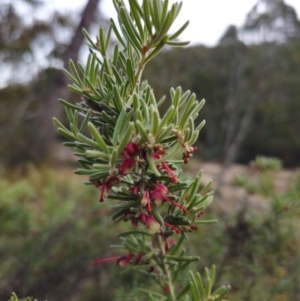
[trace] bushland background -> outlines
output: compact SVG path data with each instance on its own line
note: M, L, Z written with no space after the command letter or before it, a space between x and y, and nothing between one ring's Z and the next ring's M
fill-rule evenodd
M214 263L219 267L218 284L232 284L229 300L300 300L300 257L299 253L300 177L297 169L300 165L300 21L294 9L280 0L260 0L246 16L243 26L238 28L234 25L225 28L217 46L211 47L199 45L182 49L167 49L148 66L144 75L153 87L157 96L168 95L170 87L179 85L196 93L199 99L206 98L206 103L198 122L205 118L207 122L197 142L199 150L190 169L191 175L204 168L203 186L212 178L217 202L204 214L219 219L219 223L200 228L188 243L191 251L202 258L196 269L200 270ZM144 296L135 289L139 280L147 287L153 284L147 279L136 279L133 273L118 274L114 265L92 267L93 260L112 254L109 245L118 241L116 235L122 226L109 221L109 204L100 207L98 203L99 191L81 184L85 180L71 173L77 166L71 150L63 147L52 123L52 115L67 121L57 97L73 102L80 101L77 96L67 91L68 80L60 70L63 65L67 69L69 59L78 60L85 50L81 27L96 33L99 23L109 23L96 7L101 0L88 0L81 15L72 15L55 11L44 20L35 18L35 11L45 4L36 0L0 1L0 142L0 300L7 300L13 290L21 296L33 295L40 300L56 301L143 300ZM284 169L279 169L279 161L261 162L251 168L246 166L258 155L276 157L282 161ZM265 10L259 9L263 3ZM167 109L168 101L162 111Z

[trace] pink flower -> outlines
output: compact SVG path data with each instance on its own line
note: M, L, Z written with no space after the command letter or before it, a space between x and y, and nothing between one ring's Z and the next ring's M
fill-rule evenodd
M103 202L106 197L108 196L109 188L107 184L103 184L101 188L101 191L100 200L98 201Z
M128 189L135 195L138 195L139 191L139 186L137 185L138 186L133 186Z
M117 256L116 257L112 257L100 259L94 262L93 265L96 266L103 263L117 261L121 259L123 257Z
M149 213L150 212L152 211L151 206L151 202L150 198L149 193L150 192L146 191L145 190L144 195L141 201L141 202L144 207L146 207L146 209Z
M123 152L124 159L125 158L127 159L135 157L138 153L138 148L136 144L132 142L130 142L125 148Z
M146 227L149 231L152 235L153 234L157 233L160 229L160 225L157 221L153 216L146 216Z
M123 175L130 173L133 168L134 164L135 161L134 158L125 158L121 164L119 170L120 174L124 174Z
M123 152L123 156L124 158L120 166L119 170L120 174L125 175L129 173L133 169L134 163L135 162L134 157L137 156L139 150L136 144L132 142L130 142L125 148Z
M127 256L118 256L106 258L98 260L93 263L94 266L96 266L103 263L116 261L118 264L118 265L122 267L127 265L130 264L131 258L132 260L133 254L129 252L128 252Z
M106 258L98 260L93 263L94 266L96 266L100 264L108 262L112 262L116 261L119 266L123 267L129 264L133 264L135 265L139 263L144 261L144 254L139 254L135 256L130 252L127 252L129 253L125 256L119 256Z
M167 163L163 162L161 163L163 167L166 171L168 175L172 178L173 183L177 183L178 181L177 177L175 175L170 168Z
M172 179L173 182L176 183L178 182L178 179L177 178L166 162L162 161L164 162L161 162L162 167ZM153 153L152 156L153 159L158 160L162 158L161 154L155 153Z
M178 234L182 233L181 232L180 229L171 224L167 222L164 222L165 225L173 230Z
M101 187L101 191L100 200L98 201L103 202L106 197L108 196L109 190L112 187L120 182L120 180L119 176L113 176L109 178L105 183L101 183L99 180L95 182L95 186L98 187L102 186Z
M154 202L157 203L161 202L166 201L179 208L185 213L187 213L188 212L186 208L178 203L170 199L166 196L168 194L168 190L166 186L162 184L157 184L156 186L151 193L151 197Z

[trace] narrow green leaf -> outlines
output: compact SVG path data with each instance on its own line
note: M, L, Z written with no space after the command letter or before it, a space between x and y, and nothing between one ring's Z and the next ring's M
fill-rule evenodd
M76 86L72 85L68 85L69 90L70 90L75 93L78 94L82 95L83 93L82 89L81 89Z
M153 22L155 26L157 31L158 31L161 26L161 9L160 0L153 0L150 2L152 5L152 16Z
M165 43L168 45L175 47L181 47L186 46L190 44L190 41L169 41L169 40Z
M110 21L112 28L118 40L122 45L125 49L126 45L126 44L123 39L113 19L111 17Z
M130 18L126 9L127 8L121 7L120 10L120 16L122 19L121 29L122 28L123 28L127 31L126 32L131 39L133 46L138 49L141 54L142 52L142 50L141 45L143 44L140 36ZM124 27L122 26L123 24L124 26Z
M123 83L123 80L121 76L118 71L114 65L111 66L111 67L116 80L119 86L120 85Z
M107 170L100 170L102 171L98 171L94 173L91 176L90 174L89 180L92 182L98 180L102 180L100 179L105 178L109 175L109 171Z
M122 208L124 209L121 209L115 212L111 215L111 219L114 220L118 220L122 218L124 214L128 212L128 209L126 208Z
M166 18L168 10L169 0L165 0L164 2L163 0L161 14L161 19L163 23Z
M212 220L198 220L194 221L194 224L199 224L197 225L202 224L211 224L216 223L219 221L216 219Z
M76 83L76 84L79 88L81 85L81 79L79 82L75 76L74 76L69 72L65 69L63 67L62 71L67 77L75 83Z
M199 132L204 126L206 122L204 119L197 127L195 130L195 131Z
M150 37L151 35L152 37L152 23L150 17L151 15L150 0L143 0L144 19L145 23L146 26Z
M174 40L188 27L189 23L189 21L186 21L175 33L170 36L168 41L170 41Z
M103 57L107 56L106 55L107 48L106 47L106 36L104 31L103 26L100 26L99 31L99 35L100 51Z
M131 139L134 128L134 123L132 122L130 122L128 129L124 137L121 137L120 141L121 140L120 144L118 148L118 155L122 155L121 154L126 146L127 146Z
M98 49L96 45L91 38L89 34L86 30L86 29L83 28L82 31L85 37L88 41L92 47L92 48L97 49Z
M53 117L52 119L54 124L57 128L61 128L67 130L67 129L57 118Z
M92 150L86 150L85 152L86 156L93 158L102 158L106 160L107 160L111 157L109 155L100 151Z
M149 148L148 147L147 154L147 160L150 167L152 171L156 176L160 177L161 175L157 168L153 158L152 155L152 150Z
M59 134L71 140L76 140L76 137L72 134L73 133L62 128L58 128L57 131Z
M70 60L69 63L70 68L73 74L77 81L77 83L79 86L80 87L84 86L83 85L83 84L79 75L76 68L74 63L73 60Z
M88 85L91 90L97 98L99 98L100 101L102 98L100 92L99 94L99 90L98 92L95 87L87 76L83 77L85 78L85 81Z
M118 143L119 139L119 135L123 126L124 121L126 114L126 109L124 106L118 118L115 126L114 131L112 142L114 147L116 147Z
M139 6L139 5L136 0L129 0L130 8L131 8L131 12L135 21L137 27L141 38L142 43L144 40L144 30L141 22L142 12Z
M118 234L119 237L125 237L131 235L144 235L152 237L154 236L148 232L140 231L133 231L135 230L131 231L125 232Z
M101 136L96 128L93 124L94 123L88 122L88 127L90 132L96 141L98 145L106 154L110 154L110 153L109 149Z
M188 262L199 261L200 259L200 257L198 256L180 256L170 255L166 254L166 258L174 260L179 262L184 261L190 261Z
M151 205L152 211L152 213L157 222L162 226L164 225L164 220L157 209L157 208L154 204L152 207Z
M91 110L88 110L80 127L79 132L82 132L85 128L90 118L91 114Z
M110 165L113 169L114 168L117 161L118 155L118 150L116 149L114 149L111 155Z
M175 106L173 105L171 106L170 106L166 113L164 115L161 121L159 126L158 133L160 133L163 128L163 127L167 126L171 123L173 115L175 111Z
M135 122L137 129L139 133L139 135L140 133L142 137L144 142L150 142L148 135L142 124L139 120L136 120Z
M133 90L135 87L135 78L134 67L132 61L128 58L126 61L127 74L130 81L131 87Z
M159 113L157 109L155 109L153 105L150 105L150 114L152 122L151 133L152 131L153 136L157 136L156 135L158 132L159 124L160 122Z
M204 287L203 283L202 278L199 272L197 272L196 275L196 277L198 285L199 292L201 296L201 298L205 298L206 296Z
M210 278L211 277L207 277L206 282L206 288L205 290L207 298L208 296L209 298L211 294L212 282Z
M166 137L167 136L169 135L174 127L173 123L172 125L171 123L169 126L164 128L160 131L158 136L156 138L156 143L161 143Z
M67 108L65 109L69 108L72 109L79 110L81 111L83 109L66 101L62 99L58 99L59 102ZM69 117L70 122L73 118L70 119Z

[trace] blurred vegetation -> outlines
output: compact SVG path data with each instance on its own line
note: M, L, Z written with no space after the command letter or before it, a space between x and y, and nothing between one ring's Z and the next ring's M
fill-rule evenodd
M202 113L207 122L200 136L201 155L210 160L222 160L224 156L228 126L234 126L234 136L238 133L242 119L248 114L249 107L253 106L246 134L236 161L245 163L254 158L256 154L280 157L288 167L300 164L299 150L300 146L300 141L298 132L300 128L300 121L298 114L300 107L300 40L296 42L285 44L268 43L248 46L239 42L238 46L243 54L236 68L241 68L238 82L230 84L230 73L235 60L234 45L219 45L213 48L208 48L204 46L199 46L183 49L178 49L166 52L155 58L152 64L145 71L145 77L148 78L155 91L158 95L167 94L169 85L181 85L184 89L194 91L200 99L204 97L207 101ZM237 100L228 112L228 102L230 85L234 85L237 95ZM234 109L236 113L236 121L231 117Z
M1 217L0 250L1 258L7 259L0 262L0 300L8 300L13 290L20 296L32 296L39 300L77 301L82 300L123 300L144 300L145 296L134 288L137 282L142 282L145 289L155 285L148 277L138 279L130 270L122 274L114 263L93 267L92 262L100 258L119 255L118 250L110 249L109 245L118 243L116 235L124 225L112 222L109 218L110 212L110 203L106 202L100 206L98 202L99 190L90 186L84 186L71 170L61 169L50 171L46 169L38 170L29 165L26 178L0 179L0 213ZM299 282L300 262L299 218L300 214L300 172L296 174L289 187L283 193L277 193L273 182L274 168L278 167L276 162L259 166L255 164L248 175L237 175L236 184L245 188L245 197L230 214L212 209L205 213L208 217L219 218L219 223L205 227L199 227L199 231L193 235L188 243L192 254L202 256L199 265L194 267L200 271L218 261L218 283L230 283L233 287L228 298L233 301L246 300L298 300L300 296ZM257 211L247 200L247 195L256 193L264 197L263 201L271 207L261 212Z
M243 26L239 29L232 25L227 28L216 47L196 46L183 49L167 50L153 61L145 71L145 76L154 88L158 97L164 94L169 95L169 87L178 85L196 92L198 99L204 98L208 101L202 113L207 122L199 140L201 156L206 159L223 161L230 146L238 143L238 151L234 156L233 161L246 163L258 154L277 157L283 160L287 166L300 165L299 149L300 143L298 132L300 125L298 114L300 107L300 22L294 9L280 0L260 0L249 13ZM53 15L53 22L42 22L34 18L31 25L26 25L26 21L15 5L12 3L2 11L3 17L0 34L0 59L7 70L11 70L11 76L0 90L0 139L5 142L0 146L1 164L8 166L15 166L27 161L42 163L46 157L46 144L49 151L53 143L52 126L50 132L49 123L53 114L57 116L61 115L62 106L58 106L52 96L57 92L57 87L61 87L61 75L58 81L56 66L64 64L69 60L62 56L68 52L68 41L57 37L57 32L70 32L73 21L68 14L61 15L57 13ZM51 50L48 54L48 65L39 67L35 77L26 72L28 56L34 66L41 62L36 56L37 45L48 36ZM61 90L57 97L65 97L70 101L79 101L78 96L66 94ZM37 4L34 0L26 5L32 5L32 15ZM25 85L20 80L20 76L27 81ZM258 6L264 4L264 10ZM9 139L13 135L15 139Z

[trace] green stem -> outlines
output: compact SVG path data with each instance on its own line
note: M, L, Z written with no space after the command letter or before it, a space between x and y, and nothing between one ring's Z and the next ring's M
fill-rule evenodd
M169 266L167 263L166 254L163 240L162 239L161 235L157 234L156 237L156 238L160 252L160 256L162 269L166 280L166 283L168 287L171 298L172 301L176 301L176 298L172 281L171 272L170 274Z

